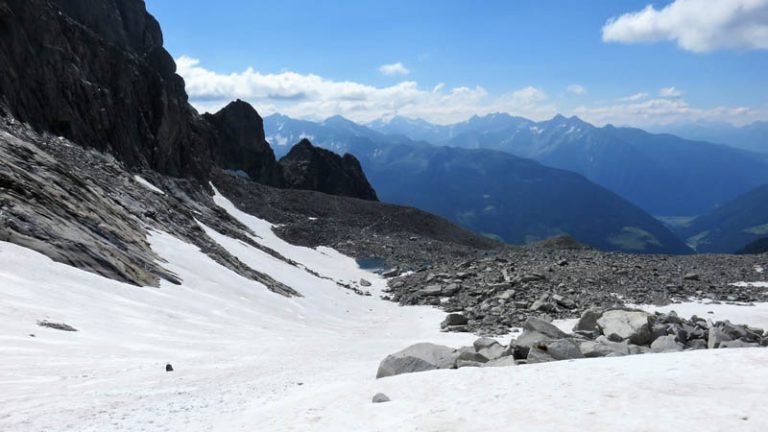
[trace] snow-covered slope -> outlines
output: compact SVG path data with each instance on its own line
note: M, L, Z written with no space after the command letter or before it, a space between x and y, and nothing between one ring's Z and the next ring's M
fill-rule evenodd
M301 265L292 265L204 226L206 233L250 266L298 290L304 297L285 298L224 268L191 245L159 231L150 236L152 248L167 261L163 265L184 280L181 286L163 283L160 288L141 288L119 283L54 262L40 254L9 243L0 243L0 431L347 431L614 430L637 431L767 430L768 418L764 384L768 379L768 349L740 349L599 359L504 368L428 372L374 380L380 359L410 344L428 341L456 346L472 343L473 336L438 332L443 313L435 309L398 306L377 298L385 280L357 268L354 260L327 248L311 249L289 245L272 234L271 224L238 211L229 201L218 195L215 202L253 230L256 240ZM357 283L362 276L371 282L371 296L360 296L334 282ZM37 321L65 322L80 331L67 332L36 326ZM385 404L370 404L370 397L381 390L394 400ZM165 363L172 363L176 371L165 373Z

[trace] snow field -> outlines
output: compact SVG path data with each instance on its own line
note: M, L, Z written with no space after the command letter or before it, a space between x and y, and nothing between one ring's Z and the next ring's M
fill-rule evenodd
M301 298L285 298L216 264L194 246L157 231L149 236L153 249L168 262L162 265L182 277L181 287L163 281L159 289L130 286L59 264L31 250L0 241L0 431L471 431L504 430L572 431L761 431L768 430L766 395L768 349L733 349L583 360L516 367L425 372L374 380L378 363L387 355L416 342L434 342L456 347L472 343L472 335L439 333L439 323L445 314L433 308L401 307L377 298L386 281L376 275L357 268L355 261L327 248L310 249L287 244L273 234L270 223L238 211L228 200L217 194L215 202L253 230L254 239L325 277L320 278L204 226L206 233L244 262L303 293ZM661 308L768 328L768 305L742 306L694 303ZM333 282L355 283L362 277L372 282L371 297L356 295ZM79 332L63 332L35 325L41 319L73 325ZM393 402L375 405L369 401L376 392L385 392ZM164 372L165 362L173 363L175 373Z

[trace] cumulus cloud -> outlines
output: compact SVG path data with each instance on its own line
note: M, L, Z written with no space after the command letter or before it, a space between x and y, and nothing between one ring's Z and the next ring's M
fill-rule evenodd
M191 103L200 111L214 112L236 98L248 101L254 105L260 113L267 115L278 112L294 117L318 120L339 114L356 121L365 122L393 115L416 117L442 124L464 120L476 114L481 115L493 112L506 112L539 120L552 117L558 111L543 90L530 86L493 97L481 86L448 88L442 83L433 87L421 88L416 81L404 81L388 87L378 87L350 81L335 81L312 74L301 74L293 72L262 73L249 68L241 72L225 74L216 72L203 67L197 59L186 57L177 58L177 71L185 80Z
M667 98L672 98L681 97L683 94L683 92L679 90L674 87L667 87L659 90L659 96Z
M399 75L401 76L409 74L410 70L405 67L401 62L390 64L386 64L379 67L379 71L383 74L389 76Z
M568 94L569 93L579 96L588 94L587 93L587 89L583 86L578 84L572 84L567 87Z
M759 50L768 49L768 0L676 0L659 11L650 4L640 11L629 13L609 19L602 29L602 37L604 42L634 43L645 42L674 41L683 49L698 53L726 49L752 49Z

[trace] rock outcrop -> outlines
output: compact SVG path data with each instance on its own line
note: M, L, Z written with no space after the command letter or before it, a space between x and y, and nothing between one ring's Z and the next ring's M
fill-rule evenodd
M172 176L206 179L210 168L209 146L200 135L201 119L188 102L183 79L177 75L175 63L164 47L159 23L147 12L143 1L133 0L0 0L0 102L16 119L28 123L38 130L65 137L80 145L110 152L131 167L147 167Z
M214 135L212 141L212 152L216 165L226 170L241 171L245 172L251 180L267 185L277 187L283 187L285 183L281 167L277 162L273 151L266 139L262 119L254 108L249 104L238 99L214 114L205 114L204 117L214 129Z
M313 190L335 195L339 195L374 201L378 200L376 193L368 181L358 161L354 156L347 154L340 156L330 151L313 146L309 140L304 139L293 147L287 155L280 160L287 187L295 189Z

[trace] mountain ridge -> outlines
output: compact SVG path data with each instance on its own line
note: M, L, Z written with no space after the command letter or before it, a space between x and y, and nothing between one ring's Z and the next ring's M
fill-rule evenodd
M687 239L689 244L699 252L716 253L734 253L743 249L750 243L768 236L768 183L750 191L732 200L709 213L694 219L685 226L678 228L679 232Z
M577 172L617 193L652 214L660 216L693 216L705 213L745 192L768 181L768 157L723 145L688 140L669 134L651 134L640 129L611 126L597 127L574 116L568 117L558 115L549 120L538 122L505 114L495 114L482 117L476 116L464 122L444 126L430 125L432 135L439 137L435 144L467 148L485 148L505 151L521 157L531 158L549 166ZM411 137L422 137L424 125L419 122L420 128L410 133ZM408 128L398 128L397 133L409 136ZM388 131L385 126L378 131ZM435 127L440 133L435 135Z
M689 249L657 221L609 191L590 182L580 175L544 166L535 161L522 159L507 153L484 149L476 150L435 146L394 135L386 135L373 131L369 133L351 133L346 126L338 130L327 122L316 123L304 120L295 120L282 115L265 116L265 129L269 140L278 137L288 142L307 136L316 145L339 152L351 152L359 158L380 198L385 201L426 209L486 235L496 235L508 242L522 244L564 234L571 234L578 240L606 250L628 250L638 252L668 251L674 253L689 253ZM588 211L590 206L600 207L606 215ZM589 197L580 204L573 196ZM286 149L281 146L275 146L278 155ZM610 223L598 223L601 217L608 219ZM622 217L633 222L621 224Z

